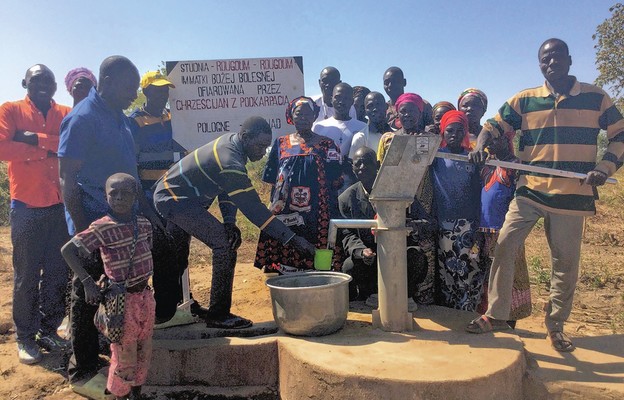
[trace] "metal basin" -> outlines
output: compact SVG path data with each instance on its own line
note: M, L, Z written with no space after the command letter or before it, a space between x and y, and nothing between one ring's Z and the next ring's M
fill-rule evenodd
M347 274L333 272L308 272L310 273L292 274L268 278L266 283L270 290L274 318L277 324L284 332L295 335L308 336L320 336L330 334L340 329L345 323L348 311L349 303L348 283L353 279Z

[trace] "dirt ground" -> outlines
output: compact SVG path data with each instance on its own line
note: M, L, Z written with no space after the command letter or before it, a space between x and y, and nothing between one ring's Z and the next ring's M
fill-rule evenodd
M599 205L599 216L587 219L582 256L581 273L574 303L574 309L566 329L572 336L592 336L624 333L624 293L620 287L624 282L624 232L622 225L624 210L624 189L619 185L600 190L602 201ZM0 298L0 399L13 400L18 399L81 399L69 390L61 364L63 359L57 354L46 354L42 363L34 366L23 365L18 362L11 317L12 268L9 229L4 227L0 229L0 293L5 293ZM255 249L255 242L248 239L239 252L239 266L236 272L233 311L257 322L272 319L268 290L264 284L266 277L262 272L250 266ZM543 234L543 226L538 223L527 243L527 256L532 285L533 316L518 322L518 328L540 333L544 332L543 319L543 309L548 293L547 283L550 276L550 263L547 244ZM202 303L207 304L210 285L210 252L195 240L192 245L191 264L191 280L194 296Z

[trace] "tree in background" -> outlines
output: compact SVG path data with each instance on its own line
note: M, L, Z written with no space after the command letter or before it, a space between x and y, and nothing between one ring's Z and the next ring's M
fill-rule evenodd
M596 65L599 71L599 75L595 82L599 86L608 88L613 95L613 100L621 112L624 113L624 4L618 3L608 9L613 14L598 26L595 34L591 37L598 42L594 47L596 50Z

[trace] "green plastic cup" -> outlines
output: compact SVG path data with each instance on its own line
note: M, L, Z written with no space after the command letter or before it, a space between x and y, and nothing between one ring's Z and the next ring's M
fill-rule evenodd
M331 267L333 255L333 250L329 249L316 249L314 259L314 269L322 271L327 271L331 270Z

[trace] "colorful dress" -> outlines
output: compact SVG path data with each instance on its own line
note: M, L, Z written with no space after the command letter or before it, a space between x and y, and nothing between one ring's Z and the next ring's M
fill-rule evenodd
M383 134L379 140L377 150L376 148L377 157L378 161L383 162L386 153L388 149L395 134L404 134L402 129L395 132L390 131Z
M418 280L416 293L412 294L413 299L419 304L433 304L435 301L435 293L437 292L435 275L438 261L437 258L437 239L436 230L433 228L408 235L407 249L408 258L418 254L422 264L418 269L422 275ZM416 220L425 220L429 222L431 227L435 227L436 223L433 213L433 187L431 177L429 173L425 173L417 191L414 201L408 209L408 218Z
M488 300L487 291L489 273L499 233L504 221L510 203L514 196L518 174L516 170L490 166L484 166L481 172L483 187L481 193L481 217L479 230L482 235L481 252L479 258L486 275L482 302L477 311L483 314L487 309ZM514 321L530 316L532 311L530 284L524 246L522 246L515 260L515 272L512 293L512 303L509 319ZM520 162L515 156L512 162Z
M433 183L435 213L438 223L438 259L439 301L441 305L462 310L475 311L481 300L485 274L478 260L477 230L479 226L480 196L481 188L478 171L475 165L470 163L439 158L435 158L430 169ZM446 148L440 152L449 152Z
M263 175L263 181L274 185L269 206L270 211L294 232L303 237L318 248L326 248L328 232L329 219L338 215L336 189L341 183L341 164L340 151L331 139L322 137L314 145L308 146L304 141L297 141L294 134L280 137L274 141ZM265 272L275 272L286 273L313 269L313 257L297 251L291 246L280 242L261 232L254 265L259 268L264 268ZM335 263L333 268L340 268Z

